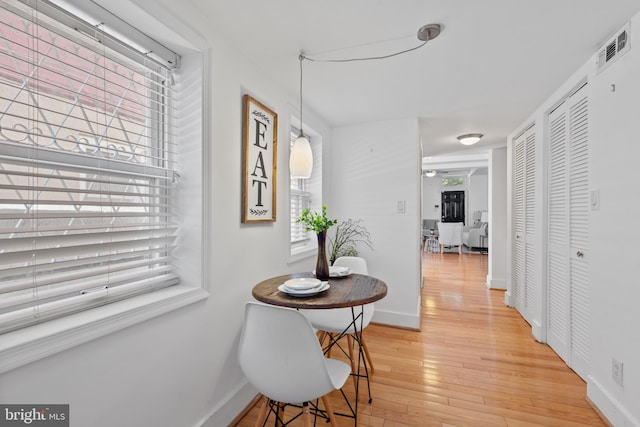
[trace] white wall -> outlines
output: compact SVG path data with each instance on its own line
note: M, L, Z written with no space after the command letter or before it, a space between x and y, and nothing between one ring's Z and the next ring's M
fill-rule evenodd
M470 175L472 176L464 178L468 181L468 189L466 195L466 207L467 211L466 214L466 225L469 225L473 224L473 213L476 211L488 211L488 175Z
M373 321L419 329L421 272L420 261L421 224L420 217L420 149L417 119L405 119L363 124L336 128L332 134L332 151L330 161L331 192L329 196L332 215L340 219L353 218L362 218L371 236L374 251L363 250L361 254L367 260L370 273L386 282L388 286L388 295L377 303ZM406 213L398 213L398 201L405 202Z
M437 177L423 177L422 216L423 219L430 219L441 220L441 178L436 176Z
M140 4L186 37L196 34L211 48L211 66L205 79L210 79L211 107L203 121L210 130L209 144L211 153L204 166L211 175L211 218L206 218L214 236L209 248L210 258L205 260L209 272L208 289L211 296L206 300L13 370L0 376L0 403L69 403L71 412L71 425L99 427L157 426L162 427L216 426L227 425L255 394L246 381L236 362L236 351L245 302L251 300L251 288L261 280L275 275L313 269L314 258L289 264L288 171L288 127L289 97L260 73L260 66L240 56L215 35L210 25L198 12L183 2L141 0ZM249 93L280 114L278 164L286 166L278 168L277 219L275 223L246 225L240 223L241 189L241 118L243 93ZM329 140L329 131L314 121L313 128L326 135L325 142Z
M636 226L640 217L640 200L637 179L638 161L640 157L640 141L638 137L638 123L640 104L640 44L634 43L629 52L599 75L591 79L590 92L590 111L593 142L590 146L590 187L600 191L600 209L590 211L590 281L592 308L591 325L592 348L591 361L591 374L588 380L588 395L616 426L640 426L640 322L638 274L638 253L637 244L640 240L640 227ZM624 383L622 387L612 381L611 364L613 358L624 363ZM634 17L631 24L631 40L640 40L640 14Z
M544 138L545 114L562 98L570 93L586 77L588 81L589 105L589 189L599 191L600 207L589 214L590 229L587 255L589 262L590 315L588 328L590 333L590 371L587 377L587 396L614 426L640 426L640 341L638 337L640 288L637 284L638 273L637 244L640 239L640 228L635 226L640 215L640 201L635 170L640 156L640 143L637 132L638 114L640 109L640 50L634 44L631 50L598 75L595 69L596 59L595 55L552 95L513 135L529 124L535 122L537 146L542 152ZM544 303L544 224L540 224L536 237L541 275L536 277L540 301ZM624 364L622 387L612 380L612 362L614 358ZM640 13L632 18L630 40L640 36ZM536 178L536 191L541 193L544 183L543 175ZM545 155L536 153L536 162L545 160ZM545 169L540 164L535 173L543 174ZM534 335L544 338L544 334L534 330Z
M489 253L489 260L487 280L487 286L492 289L507 289L507 268L505 260L507 255L507 147L490 149L489 158L488 198L490 205L488 210L489 216L488 241Z

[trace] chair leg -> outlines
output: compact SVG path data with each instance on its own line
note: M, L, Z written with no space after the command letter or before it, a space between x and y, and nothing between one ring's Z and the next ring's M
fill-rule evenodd
M312 427L311 411L310 410L308 402L304 402L302 411L303 425L305 427Z
M259 413L255 426L256 427L262 427L264 424L266 420L268 414L269 404L269 400L267 397L263 397L263 402L261 407Z
M443 244L440 244L440 253L443 254L444 246Z
M364 330L361 336L362 344L362 345L365 355L366 358L368 363L369 373L372 374L374 373L374 367L371 356L370 354L364 338Z
M331 422L331 427L338 427L338 425L335 416L333 412L328 398L326 394L325 396L322 396L322 400L325 407L326 412L329 418L330 424Z
M349 357L351 365L352 373L356 373L357 372L356 361L354 357L353 350L353 338L351 335L347 335L346 334L348 343ZM356 375L353 375L354 385L357 389L357 383L359 379Z
M458 248L459 255L462 255L462 245L459 245Z
M277 404L276 416L276 420L275 425L277 426L281 424L283 426L285 425L284 418L284 412L286 404L279 402Z

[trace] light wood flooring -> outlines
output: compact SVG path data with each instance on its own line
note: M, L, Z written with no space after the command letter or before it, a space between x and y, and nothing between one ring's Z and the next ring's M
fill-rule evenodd
M486 289L487 256L478 254L423 253L422 332L371 324L364 332L375 366L375 372L371 377L372 403L367 403L365 382L361 382L358 426L385 427L418 426L423 427L486 426L528 427L539 426L606 426L586 400L586 385L548 346L538 343L531 337L530 327L515 310L503 304L504 292ZM258 406L252 408L236 423L238 427L254 426L258 411ZM332 408L340 412L345 408L338 391L331 395ZM338 417L339 426L353 426L353 419ZM344 388L350 398L354 397L353 385L350 379ZM296 420L290 426L301 426L303 422ZM329 425L318 419L318 425ZM267 425L274 425L272 417Z

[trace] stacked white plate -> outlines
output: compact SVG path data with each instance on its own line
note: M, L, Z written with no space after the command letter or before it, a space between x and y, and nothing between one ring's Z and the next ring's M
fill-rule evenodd
M330 269L330 277L345 277L351 274L350 268L349 267L339 266L331 266Z
M293 296L311 296L326 290L330 287L328 282L323 282L314 278L297 278L288 280L281 285L277 286L279 290Z
M349 267L337 266L331 266L329 267L330 271L330 277L334 277L335 278L340 277L344 277L348 276L352 273L351 272ZM314 269L311 273L315 275L315 270Z

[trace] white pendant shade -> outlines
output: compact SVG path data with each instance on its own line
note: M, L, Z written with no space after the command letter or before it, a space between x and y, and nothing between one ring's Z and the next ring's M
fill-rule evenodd
M301 134L294 142L291 148L289 165L290 167L290 176L294 179L307 179L311 176L313 165L313 154L308 139Z

